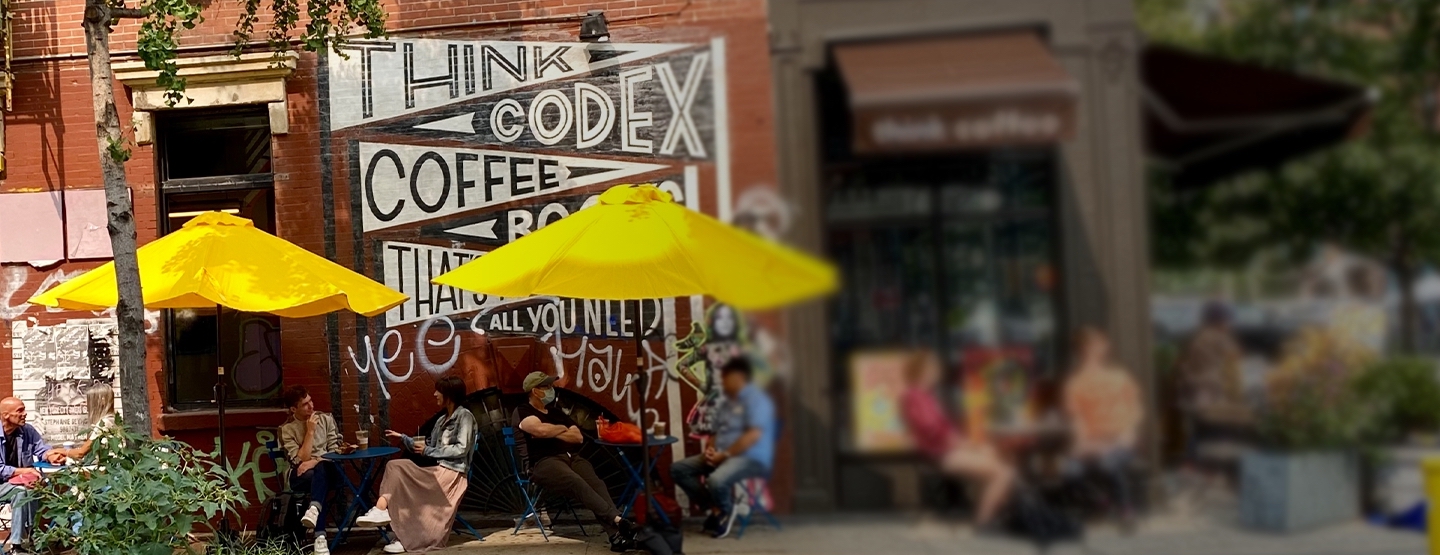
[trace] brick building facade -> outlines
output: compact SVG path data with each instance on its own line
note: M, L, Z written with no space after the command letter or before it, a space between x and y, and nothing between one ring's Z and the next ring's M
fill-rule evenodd
M119 25L113 40L121 121L134 124L135 153L126 165L141 245L174 228L198 210L225 209L256 220L256 225L411 295L412 301L375 319L343 315L297 320L201 311L149 312L149 392L156 431L207 447L218 435L212 396L215 364L230 367L226 443L231 463L246 470L246 486L261 496L280 484L262 447L285 417L276 397L283 386L304 385L351 437L362 420L371 429L415 430L435 411L429 389L438 376L458 375L490 402L514 391L515 376L534 368L562 374L570 405L631 420L638 415L630 334L639 326L646 334L651 376L670 373L648 393L661 421L677 432L709 389L709 359L752 346L764 358L767 378L787 371L778 315L736 316L699 298L647 303L639 320L618 304L557 299L494 299L428 286L428 278L578 209L610 184L659 182L688 206L765 231L776 183L766 8L763 0L481 1L390 2L387 40L359 41L327 58L305 53L277 62L258 49L238 59L228 55L237 5L216 3L201 27L185 35L180 62L194 101L166 107L133 52L136 24ZM38 423L54 436L73 434L88 384L114 378L105 352L113 326L106 314L49 311L24 303L32 294L102 263L107 255L102 196L79 0L13 2L13 109L5 115L5 161L0 203L56 207L55 219L43 210L0 226L0 374L0 392L26 398ZM609 21L610 42L580 43L578 13L602 8ZM788 457L783 447L774 498L785 507ZM14 248L41 236L60 245ZM679 444L668 456L698 449L693 441Z

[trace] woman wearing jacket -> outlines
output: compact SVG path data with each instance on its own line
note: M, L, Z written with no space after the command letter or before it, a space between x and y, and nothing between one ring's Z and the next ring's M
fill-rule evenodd
M466 476L477 425L472 414L462 406L466 391L463 381L455 376L447 376L436 382L435 402L444 409L444 414L432 429L423 446L419 448L411 437L386 429L387 437L401 440L405 450L431 458L438 463L434 466L424 467L408 459L391 460L387 463L375 507L357 520L357 525L371 527L389 526L397 539L383 548L386 553L424 552L445 547L456 512L468 485Z

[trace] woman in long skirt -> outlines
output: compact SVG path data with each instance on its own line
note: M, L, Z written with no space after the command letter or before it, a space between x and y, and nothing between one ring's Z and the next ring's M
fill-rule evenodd
M389 527L396 539L383 548L386 553L424 552L445 547L456 512L468 485L466 474L477 425L472 414L461 405L467 391L462 380L452 375L437 381L435 395L436 403L444 408L445 414L436 424L423 445L417 447L412 437L387 429L386 437L400 440L408 451L423 455L436 461L435 466L423 466L409 459L392 460L387 463L380 487L380 496L373 508L357 520L358 525L368 527Z

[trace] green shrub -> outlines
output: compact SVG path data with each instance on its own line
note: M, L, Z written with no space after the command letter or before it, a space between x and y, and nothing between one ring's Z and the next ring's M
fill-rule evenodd
M169 555L189 548L188 536L197 525L207 527L215 517L230 514L244 502L244 492L233 475L227 475L213 457L175 439L135 434L116 424L106 431L80 464L54 473L33 492L38 499L38 519L52 524L36 527L33 540L37 546L84 555Z
M1357 387L1378 412L1377 432L1382 440L1396 440L1413 431L1433 432L1440 428L1440 380L1437 380L1435 362L1427 359L1399 357L1384 360L1370 366L1359 380Z

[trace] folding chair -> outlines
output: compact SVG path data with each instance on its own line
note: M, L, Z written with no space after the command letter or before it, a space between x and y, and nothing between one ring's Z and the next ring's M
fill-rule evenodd
M518 520L512 535L518 534L528 520L533 518L544 539L548 542L548 534L536 503L542 498L542 493L538 486L529 478L528 468L522 462L523 457L518 454L516 427L506 426L501 429L506 449L511 462L515 482L520 490L525 506L525 511ZM572 514L583 535L588 536L588 532L573 505L566 499L566 507L561 511L567 510Z
M473 473L475 454L482 442L481 431L477 429L475 437L469 451L469 460L467 463L466 471L467 484L472 483L474 479ZM484 539L478 531L461 516L457 508L452 528L456 533L462 533L457 527L463 527L464 531L475 537L479 541L484 541Z
M778 520L765 506L763 495L768 493L768 478L750 478L741 481L734 486L732 492L734 510L741 512L737 516L739 527L734 534L737 540L741 538L752 520L757 514L764 517L777 531L782 528Z

